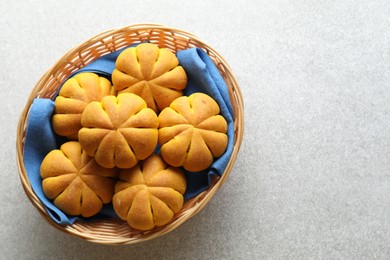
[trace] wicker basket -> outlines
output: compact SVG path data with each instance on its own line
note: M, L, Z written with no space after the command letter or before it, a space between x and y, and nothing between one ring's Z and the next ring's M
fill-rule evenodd
M110 30L102 33L73 48L42 76L33 89L28 99L25 107L20 117L17 129L17 162L22 185L29 199L43 217L52 225L62 231L93 242L104 244L132 244L148 240L170 232L200 211L209 201L228 177L240 147L243 135L243 103L241 93L237 82L225 60L212 48L190 33L176 29L154 24L141 24ZM213 60L226 82L234 112L234 126L235 136L233 153L222 177L215 179L213 183L208 189L197 196L185 202L181 211L176 214L172 222L164 226L144 232L134 230L125 222L112 219L108 219L91 222L76 222L71 225L59 225L50 218L43 205L34 193L29 182L23 161L24 143L29 110L34 98L53 98L61 84L73 73L101 56L141 41L149 41L161 47L167 48L175 53L179 50L195 47L203 49Z

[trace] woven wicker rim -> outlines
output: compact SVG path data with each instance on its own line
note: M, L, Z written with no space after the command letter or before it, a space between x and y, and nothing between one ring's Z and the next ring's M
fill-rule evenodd
M231 171L243 138L243 102L242 95L237 82L229 66L222 56L211 47L189 32L156 24L136 24L103 32L78 45L69 51L50 68L38 81L32 91L20 116L17 129L17 163L21 182L27 196L45 220L59 230L95 243L115 245L124 244L132 244L148 240L165 234L173 230L198 213L210 200L225 181ZM174 52L185 49L196 47L203 49L212 59L221 73L227 84L230 97L234 112L234 126L235 136L233 152L228 164L222 177L216 178L208 189L197 196L185 202L181 211L176 214L172 222L162 227L155 228L145 232L138 231L130 228L126 222L110 219L88 222L77 221L71 225L59 225L50 218L43 205L33 191L27 176L23 160L23 153L28 114L34 98L53 98L59 87L68 76L103 55L110 53L134 43L143 41L149 41L161 47L167 48Z

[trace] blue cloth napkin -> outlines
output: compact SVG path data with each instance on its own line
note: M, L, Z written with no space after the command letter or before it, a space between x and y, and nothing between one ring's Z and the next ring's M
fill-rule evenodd
M45 206L48 213L54 221L60 224L68 224L72 223L77 219L74 217L69 217L61 211L49 200L48 200L44 194L42 186L42 180L40 176L40 165L47 153L48 153L52 150L57 149L57 139L51 127L51 116L54 109L54 102L49 99L35 99L32 104L28 119L28 125L26 131L24 150L24 162L26 171L33 190L37 196Z
M187 180L187 189L184 197L187 199L194 197L209 187L214 176L221 176L227 166L233 150L234 142L233 110L230 101L225 81L211 59L203 50L196 48L192 48L186 50L178 51L177 56L180 64L186 72L188 77L188 83L184 93L186 96L196 92L203 92L213 97L217 102L221 109L221 114L227 120L228 126L228 147L224 154L214 162L208 170L196 173L185 172ZM24 152L24 161L27 174L33 190L45 206L48 213L54 221L60 224L71 224L81 217L72 217L68 216L61 211L49 200L45 197L42 187L42 180L40 176L40 165L47 153L54 149L58 149L63 140L53 132L51 124L51 119L55 106L52 100L38 98L34 100L29 113ZM93 72L105 77L110 78L115 66L115 60L124 49L105 55L74 73L87 72ZM104 216L116 217L112 209L111 205L107 205L94 219Z

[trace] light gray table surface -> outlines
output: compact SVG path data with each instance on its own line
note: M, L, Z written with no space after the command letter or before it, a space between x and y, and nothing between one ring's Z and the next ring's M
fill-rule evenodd
M253 1L149 1L48 1L16 0L0 2L1 119L0 244L0 259L390 259L390 6L389 1ZM190 31L217 50L228 62L240 85L245 105L245 133L241 148L228 180L201 212L167 235L140 244L123 246L110 246L94 244L58 231L41 218L26 196L20 183L16 161L16 128L18 118L33 87L42 74L72 47L105 30L130 25L136 23L157 23Z

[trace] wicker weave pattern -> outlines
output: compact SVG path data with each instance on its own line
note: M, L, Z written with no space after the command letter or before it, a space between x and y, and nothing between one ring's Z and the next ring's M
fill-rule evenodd
M117 245L118 244L133 244L154 238L165 234L171 231L199 212L209 201L227 178L232 168L241 144L243 135L243 105L242 96L238 84L227 63L215 50L190 33L176 29L154 24L141 24L110 30L102 33L73 48L46 72L36 84L31 93L19 120L17 131L17 161L21 183L29 199L43 217L56 228L62 231L96 243ZM137 42L148 41L157 45L161 48L167 48L175 53L179 50L195 47L202 48L213 60L226 82L234 113L234 122L235 138L232 156L222 177L214 180L210 188L197 196L185 202L183 208L175 216L172 222L164 226L143 232L132 229L125 222L114 220L102 220L88 223L77 222L72 225L62 226L53 222L46 212L42 204L33 192L27 176L23 161L23 151L26 127L29 110L34 98L54 98L59 86L73 73L101 56L115 51Z

